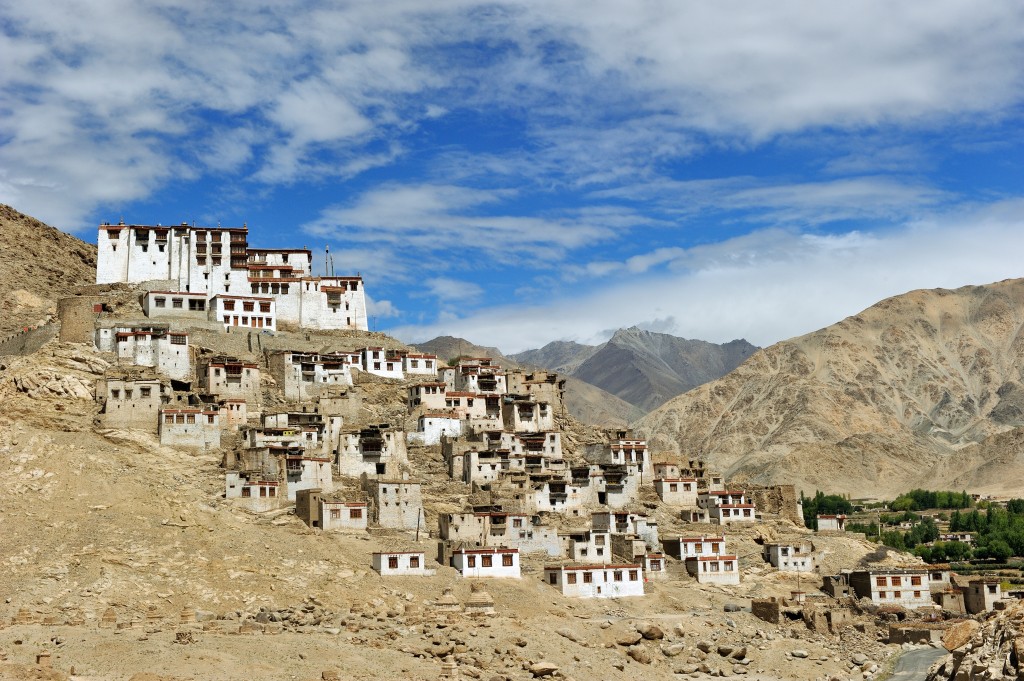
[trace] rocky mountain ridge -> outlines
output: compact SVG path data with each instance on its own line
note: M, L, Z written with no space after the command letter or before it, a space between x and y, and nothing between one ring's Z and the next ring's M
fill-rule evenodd
M862 497L889 494L916 486L998 492L1018 487L1022 461L1021 428L1024 424L1024 390L1020 371L1024 365L1024 279L951 290L920 290L889 298L830 327L760 350L733 372L676 398L644 417L637 425L655 448L683 456L702 455L733 478L760 482L788 480L808 491L819 489Z

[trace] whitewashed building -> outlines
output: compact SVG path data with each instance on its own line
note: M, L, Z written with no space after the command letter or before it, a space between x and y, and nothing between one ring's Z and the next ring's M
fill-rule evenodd
M427 569L425 563L425 552L374 552L372 556L372 568L382 576L433 576L436 571L432 569Z
M359 354L346 352L324 353L316 353L292 351L271 352L268 357L268 367L272 375L282 389L286 400L301 401L312 400L337 387L349 387L353 385L351 369L360 367Z
M181 331L170 331L166 328L152 327L117 327L97 329L97 348L103 351L112 351L116 353L119 364L151 367L171 379L185 381L191 379L193 368L188 333Z
M698 583L707 583L727 585L738 585L740 581L738 557L734 555L710 555L712 556L686 557L685 566L688 573L695 578Z
M462 421L445 412L428 412L421 415L417 420L417 432L408 433L408 443L428 446L440 444L442 437L458 438L462 433Z
M235 500L234 504L255 512L264 512L280 508L286 500L286 495L280 494L280 483L276 480L271 480L258 473L238 471L228 471L225 475L225 498Z
M813 572L816 567L813 543L770 543L763 546L763 553L765 560L780 571L795 572Z
M678 560L684 560L691 557L716 556L724 555L726 543L724 536L714 536L710 537L702 535L693 537L679 537L664 540L663 544L666 554Z
M576 598L614 598L644 596L644 583L642 566L638 564L608 564L606 565L570 565L545 568L545 581L566 596Z
M222 427L219 409L199 408L162 408L159 414L159 436L162 445L196 448L219 448Z
M845 527L847 516L842 514L834 515L816 515L818 531L845 531Z
M259 366L255 363L222 356L210 358L202 362L199 377L200 388L207 394L220 398L242 399L257 408L262 400Z
M336 463L341 474L352 477L358 477L364 473L370 476L377 476L398 474L403 464L408 462L406 434L401 430L392 428L386 424L341 432Z
M382 347L366 347L356 351L361 355L361 369L366 372L380 377L400 380L404 378L402 357L394 356Z
M518 549L510 548L479 548L477 549L457 549L452 552L452 566L458 571L461 576L469 578L521 578L521 574Z
M407 375L413 375L436 376L438 371L438 359L435 355L422 353L407 353L402 353L402 371Z
M910 609L933 606L929 580L929 573L927 569L871 569L852 571L849 575L849 584L858 598L868 598L873 603L899 605Z
M240 296L236 295L218 294L211 298L209 304L209 320L219 322L223 325L226 330L233 328L261 331L277 331L277 316L276 301L269 297Z
M654 488L659 497L665 504L675 506L693 508L697 506L697 480L693 478L655 478L654 483Z
M158 432L159 409L170 400L162 384L158 379L139 379L108 377L97 382L97 399L102 405L100 419L102 426L110 428L125 428L143 430L153 433Z
M208 299L206 294L202 292L174 291L149 291L143 299L143 310L147 317L156 319L165 318L178 318L200 320L208 320Z
M643 558L643 567L645 579L650 580L663 580L668 579L665 556L659 553L648 553Z

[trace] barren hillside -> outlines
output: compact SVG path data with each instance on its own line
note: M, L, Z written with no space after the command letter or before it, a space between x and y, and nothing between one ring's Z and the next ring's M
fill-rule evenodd
M891 494L917 486L948 487L1000 492L1019 491L1024 464L1020 426L1024 425L1024 386L1021 379L1024 313L1024 279L951 290L921 290L890 298L830 327L762 349L729 375L675 398L637 424L657 448L685 455L702 454L733 477L755 481L791 481L809 491L817 489L863 496Z
M95 279L96 247L73 237L0 203L0 239L5 246L0 259L0 339L27 325L33 325L45 318L59 297L71 294L77 286L92 283Z

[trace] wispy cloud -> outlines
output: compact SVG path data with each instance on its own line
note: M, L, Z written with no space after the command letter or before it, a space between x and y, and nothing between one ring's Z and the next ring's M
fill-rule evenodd
M438 324L392 328L391 332L412 343L443 334L457 335L513 353L559 339L593 343L605 340L610 329L637 324L688 337L723 342L741 337L762 346L831 324L888 296L916 288L955 287L1019 276L1020 270L1017 255L1024 243L1019 217L1024 199L939 215L882 233L849 232L832 235L807 235L795 230L768 229L716 243L673 252L675 269L632 276L616 274L613 285L572 296L534 300L532 304L494 306ZM627 263L620 263L615 269L627 273ZM653 253L652 259L661 261L666 254Z

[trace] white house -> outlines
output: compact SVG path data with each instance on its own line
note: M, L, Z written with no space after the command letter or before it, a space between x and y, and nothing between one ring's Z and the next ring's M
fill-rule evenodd
M196 448L219 448L222 428L219 409L197 408L161 408L159 418L159 436L162 445Z
M368 504L364 502L354 502L323 500L321 514L324 531L343 531L356 532L365 531L368 526Z
M188 334L182 331L169 331L165 328L139 327L121 327L114 329L97 329L97 347L101 350L116 352L119 363L152 367L171 379L180 380L190 380L192 373L192 362ZM113 348L107 345L112 341Z
M279 508L286 501L285 495L279 494L281 484L275 480L270 480L260 474L236 471L228 471L225 475L225 498L238 500L234 503L255 512L263 512Z
M410 432L407 437L410 444L428 445L435 445L440 443L442 437L449 437L456 438L462 435L462 421L445 412L428 412L421 415L417 420L417 432Z
M841 514L836 515L816 515L818 531L845 531L845 524L848 516Z
M222 323L226 330L235 327L243 329L277 331L277 316L276 301L269 297L242 296L222 294L218 294L210 300L209 309L209 320Z
M764 559L780 571L797 572L811 572L815 570L816 564L813 545L809 543L768 543L763 548Z
M645 578L649 580L663 580L669 578L666 569L665 555L658 553L648 553L643 558L643 567Z
M684 560L691 557L716 556L725 554L725 536L714 536L710 537L702 535L697 537L681 537L663 540L664 551L670 556L678 560Z
M441 382L427 382L411 386L407 389L408 397L408 408L411 411L421 406L424 410L437 412L446 408L446 397L447 387L445 383Z
M272 352L268 358L268 367L273 377L282 388L286 399L298 401L315 399L330 388L352 386L351 368L359 368L360 359L358 353L337 352L333 353L312 353L293 351Z
M697 488L697 480L693 478L655 478L654 483L655 491L663 502L667 505L696 508L698 495Z
M260 404L262 396L259 367L256 363L243 361L228 357L213 357L205 361L199 374L200 386L205 393L217 397L243 399L254 407Z
M869 598L873 603L899 605L911 609L933 605L930 588L929 573L927 569L872 569L852 571L849 575L849 584L858 598Z
M452 552L452 565L463 577L474 578L521 578L519 549L509 548L478 548L476 549L458 549Z
M208 301L206 293L202 292L174 291L149 291L143 299L143 310L148 318L188 318L205 321L208 317Z
M404 353L402 356L402 370L407 375L417 375L436 376L438 368L438 359L435 355L420 353Z
M425 552L374 552L372 556L372 568L382 576L433 576L436 571L431 569L427 569L425 565Z
M685 559L685 566L688 573L696 578L699 583L709 583L729 585L736 585L740 584L739 566L737 556L733 555L717 555L711 556L689 557Z
M361 357L361 367L363 371L382 377L402 380L404 376L401 358L392 356L382 347L367 347L357 350Z
M644 596L644 581L642 577L642 566L638 564L617 564L613 565L570 565L545 568L545 580L561 592L563 596L579 598L614 598L638 596Z

